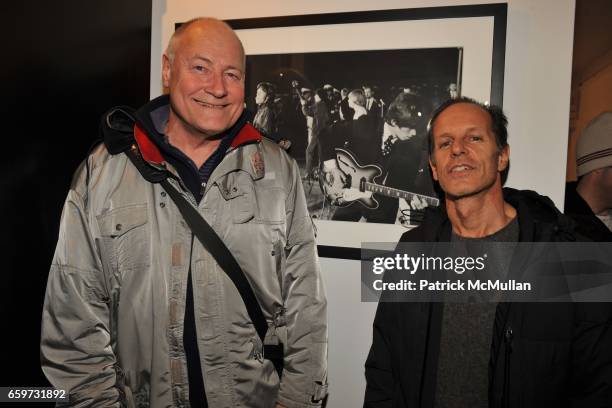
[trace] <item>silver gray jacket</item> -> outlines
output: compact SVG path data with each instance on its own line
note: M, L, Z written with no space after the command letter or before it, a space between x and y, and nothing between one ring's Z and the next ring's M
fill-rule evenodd
M271 361L261 358L262 345L236 287L192 233L161 186L145 181L125 154L111 155L100 145L76 172L63 210L57 247L49 274L42 320L41 359L44 373L55 387L69 391L71 406L189 406L186 362L182 339L188 271L191 267L198 343L208 403L212 407L272 407L277 402L292 408L318 406L327 389L327 345L326 298L318 264L313 226L306 207L298 166L277 145L258 136L248 144L232 147L211 176L199 206L177 177L170 182L194 205L230 249L244 271L270 324L265 343L281 341L285 344L284 372L280 381ZM168 163L163 163L152 142L137 137L142 156L153 165L177 174Z

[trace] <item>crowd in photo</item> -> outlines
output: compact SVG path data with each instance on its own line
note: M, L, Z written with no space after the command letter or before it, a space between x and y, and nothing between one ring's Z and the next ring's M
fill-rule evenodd
M427 163L426 119L432 110L444 101L458 96L458 84L404 84L381 89L375 84L365 83L357 88L337 87L327 83L314 89L292 80L289 94L278 94L276 85L271 82L257 83L255 99L257 108L252 124L265 135L281 144L301 165L304 183L318 182L322 187L324 196L336 207L331 220L418 224L424 207L436 202L429 199L435 197ZM380 170L378 177L366 177L368 192L362 191L357 195L357 180L347 180L345 166L338 167L338 148L347 153L349 159L359 166L376 165Z

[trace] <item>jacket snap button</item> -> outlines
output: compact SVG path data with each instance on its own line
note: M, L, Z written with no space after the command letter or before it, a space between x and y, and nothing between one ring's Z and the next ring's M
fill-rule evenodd
M235 188L234 186L232 189L232 192L236 192L237 190L236 186Z
M166 195L166 192L162 191L161 194L162 197L166 197L167 193Z
M115 228L117 231L121 231L123 226L121 225L123 224L117 224L115 227Z
M161 202L163 203L160 203L160 207L163 208L165 207L165 203Z

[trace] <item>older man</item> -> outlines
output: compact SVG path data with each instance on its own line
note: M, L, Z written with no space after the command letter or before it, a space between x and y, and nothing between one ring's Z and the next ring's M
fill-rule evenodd
M230 27L215 19L199 18L185 24L173 34L163 59L163 83L170 95L156 98L134 113L125 108L112 109L102 122L106 146L98 146L76 173L63 210L59 240L49 276L42 322L41 354L43 370L54 387L69 390L71 406L200 406L305 407L319 405L326 391L326 302L316 255L312 223L308 215L297 166L276 144L265 139L247 122L244 110L245 57L242 45ZM233 283L224 263L195 237L187 218L180 215L174 190L198 216L207 221L235 259L254 295L268 328L263 342L241 289ZM271 361L263 345L284 345L282 363Z
M366 380L365 407L582 407L609 406L612 396L612 314L610 304L582 303L394 303L380 302L374 322L373 343L366 364ZM423 225L402 235L402 242L471 242L477 245L490 242L550 242L564 242L578 239L573 223L556 209L550 200L534 192L501 189L509 164L509 147L507 143L507 119L499 108L486 106L467 98L460 97L442 104L433 114L429 127L430 167L445 194L444 206L427 211ZM503 253L497 258L496 269L507 270L511 255Z

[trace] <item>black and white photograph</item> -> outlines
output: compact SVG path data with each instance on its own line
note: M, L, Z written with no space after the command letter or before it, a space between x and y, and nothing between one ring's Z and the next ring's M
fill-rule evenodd
M430 113L439 103L456 96L467 96L493 104L502 105L505 39L503 7L461 7L381 10L304 15L276 16L227 20L243 42L246 54L246 104L252 115L252 122L263 134L279 143L298 163L309 210L317 230L319 256L346 259L359 259L362 242L384 242L397 240L404 232L420 224L427 206L436 206L439 202L432 181L427 159L426 125Z
M428 169L426 131L427 119L432 110L442 102L461 93L462 48L432 48L247 55L246 105L254 113L253 125L267 137L278 141L298 163L311 217L321 220L398 224L408 228L419 224L425 207L439 204Z

